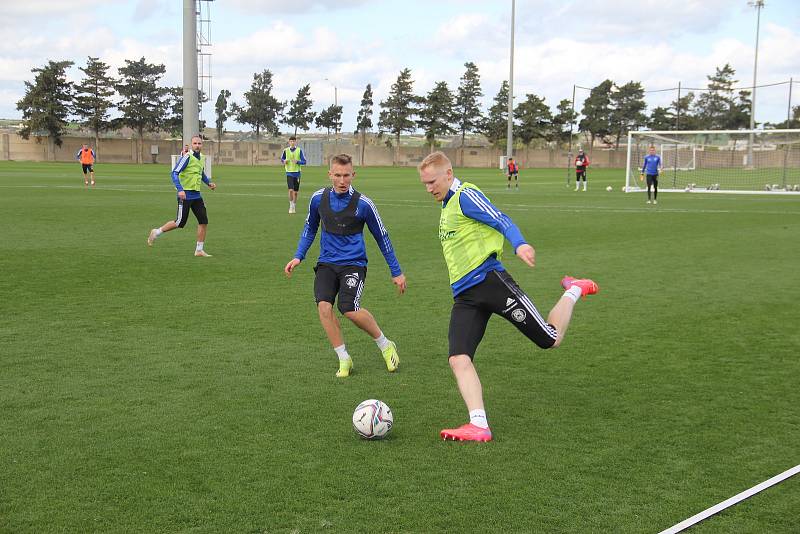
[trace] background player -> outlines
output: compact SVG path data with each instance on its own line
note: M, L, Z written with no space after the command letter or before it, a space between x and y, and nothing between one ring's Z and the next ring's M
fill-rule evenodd
M580 182L582 178L583 181L583 191L587 191L586 174L586 170L590 163L588 156L587 157L582 149L580 149L575 159L576 177L576 186L575 191L578 191L580 187Z
M287 181L289 200L289 214L296 213L296 203L298 196L301 173L301 165L305 165L306 161L302 149L296 146L296 137L292 135L289 139L289 146L282 151L281 160L284 163Z
M513 175L515 181L516 189L519 189L518 180L519 166L513 157L509 157L507 163L507 167L506 171L508 179L508 184L507 189L511 189L511 180Z
M656 155L656 150L654 146L649 146L649 154L645 156L640 176L640 181L646 174L647 184L647 203L651 204L651 186L653 189L653 198L652 203L657 205L658 177L662 168L660 156Z
M311 197L308 216L293 259L288 262L284 269L288 278L301 262L314 241L320 222L322 226L319 258L315 270L314 292L321 323L339 360L338 378L348 377L353 368L353 361L346 349L339 322L332 308L338 294L338 309L347 318L372 337L381 351L388 370L393 373L400 363L395 343L387 339L370 312L360 306L367 270L367 259L362 226L367 225L378 245L390 269L392 280L401 295L405 291L406 281L396 257L387 231L373 202L353 189L351 184L355 176L351 157L345 153L333 157L329 174L332 186L316 191Z
M178 208L175 220L168 221L163 225L150 231L147 241L148 246L152 246L155 240L163 233L184 227L188 219L189 210L193 212L198 222L196 249L194 255L198 257L212 257L204 251L204 244L208 221L205 205L199 190L200 182L204 183L213 191L217 185L209 179L204 172L205 164L205 157L201 152L203 142L201 136L193 136L191 140L192 152L183 154L172 171L171 176L177 192Z
M589 279L577 280L567 275L561 282L566 291L550 312L546 322L540 315L533 302L508 274L500 261L504 240L508 240L519 258L531 268L535 262L535 251L508 216L499 211L475 185L461 181L454 176L450 160L441 152L434 152L425 158L418 167L421 182L434 199L443 204L439 225L439 236L448 270L454 302L451 312L449 332L449 363L468 411L470 422L458 428L442 430L440 434L444 439L471 441L490 441L492 437L484 407L481 383L472 361L492 313L500 315L541 348L557 347L563 341L575 303L579 297L596 293L599 287Z
M76 159L80 161L84 178L85 185L91 185L87 177L87 173L89 173L92 187L95 185L95 177L93 167L95 160L95 153L92 147L90 147L86 144L83 144L76 154Z

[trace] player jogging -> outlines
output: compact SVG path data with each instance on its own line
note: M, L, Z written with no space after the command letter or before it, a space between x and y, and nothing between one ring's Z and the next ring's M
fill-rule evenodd
M583 181L583 191L587 191L586 170L590 163L588 156L587 157L582 149L580 149L575 159L576 179L576 184L575 191L578 191L580 187L580 182L582 178Z
M596 293L599 287L591 280L565 276L561 282L565 292L550 312L546 320L540 315L531 298L519 287L500 262L504 240L508 240L521 260L531 268L535 264L535 249L526 242L518 227L504 214L473 184L461 181L454 176L451 162L443 152L434 152L425 158L418 167L421 182L434 199L442 203L439 225L439 236L448 270L454 302L451 312L449 331L449 363L468 411L470 422L457 428L441 430L440 436L445 439L468 441L488 441L492 439L483 402L481 383L472 361L492 313L500 315L538 346L545 349L559 346L563 340L576 302L580 297Z
M508 184L507 189L511 189L511 182L512 176L514 177L516 189L519 189L518 180L519 166L513 157L509 157L507 163L507 167L506 172L508 179Z
M647 204L651 204L651 186L653 189L653 196L652 203L657 205L658 181L658 177L662 167L660 156L655 154L656 150L654 146L649 146L649 154L645 156L640 176L640 180L642 180L646 174L647 186Z
M302 261L314 241L320 224L322 228L319 259L314 269L315 273L314 292L321 324L339 360L339 368L335 377L348 377L353 369L353 362L345 346L340 324L333 310L333 305L337 300L338 310L358 327L370 335L380 349L388 371L394 372L400 364L395 343L387 339L370 312L360 305L367 272L367 259L363 231L365 223L376 241L390 269L392 280L402 295L406 288L406 281L396 257L387 231L373 202L355 190L351 185L355 176L351 156L340 153L332 159L329 175L332 186L317 191L311 196L308 215L293 259L286 264L284 271L288 278Z
M95 153L93 149L86 144L83 144L74 157L80 161L84 178L84 182L86 186L90 185L95 186L95 178L93 166L95 159ZM87 179L87 172L89 175L91 182Z
M217 185L209 179L204 172L205 164L205 155L201 153L202 141L201 136L193 136L191 140L192 152L184 153L176 164L171 173L172 181L177 191L178 208L175 220L168 221L163 225L150 231L147 241L148 246L152 246L155 240L163 233L171 231L177 228L183 228L188 220L189 210L193 212L198 222L196 249L194 255L198 257L212 257L204 251L204 244L208 221L205 204L199 190L201 182L206 184L213 191Z
M302 149L296 146L296 137L292 135L289 139L289 147L285 148L281 156L281 160L284 164L286 174L289 199L289 214L296 214L296 203L299 191L301 172L301 165L305 165L306 161Z

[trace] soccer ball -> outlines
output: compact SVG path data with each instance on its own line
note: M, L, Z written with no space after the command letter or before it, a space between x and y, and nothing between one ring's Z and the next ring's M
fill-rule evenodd
M606 190L609 192L611 192L613 190L612 186L607 186Z
M391 432L393 425L393 415L391 410L386 404L379 400L373 399L362 401L356 408L352 417L353 428L362 438L372 440L383 439Z

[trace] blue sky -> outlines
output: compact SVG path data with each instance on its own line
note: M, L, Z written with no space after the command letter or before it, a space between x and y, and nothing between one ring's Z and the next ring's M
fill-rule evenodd
M302 84L311 83L316 110L333 103L333 83L344 108L344 129L352 131L357 107L367 82L375 89L376 111L402 68L411 68L417 94L424 94L442 79L454 90L468 60L478 64L487 104L508 74L510 0L369 1L359 0L277 2L273 0L217 0L211 4L213 98L223 88L233 91L233 100L241 102L255 71L272 70L277 97L290 100ZM593 86L608 77L622 84L630 80L642 81L646 89L705 85L706 76L728 61L735 69L741 86L752 84L755 10L743 0L575 0L569 1L517 0L515 60L515 93L518 99L531 92L544 96L551 107L571 95L572 85ZM181 0L73 0L31 0L6 6L0 28L4 38L0 46L0 118L19 118L15 105L24 92L24 81L32 79L30 69L54 58L75 60L69 76L78 81L87 55L98 56L116 68L126 60L142 57L167 65L166 85L181 84ZM762 13L759 58L759 84L800 78L800 0L769 0ZM757 95L757 120L779 121L785 114L789 86L761 89ZM649 107L666 104L675 94L648 94ZM800 105L800 85L795 85L795 102ZM212 106L207 106L205 118L212 121ZM578 91L577 108L586 95ZM230 121L229 129L243 128Z

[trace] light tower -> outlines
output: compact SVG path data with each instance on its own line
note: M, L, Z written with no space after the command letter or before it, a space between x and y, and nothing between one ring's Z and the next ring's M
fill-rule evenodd
M755 7L757 14L756 34L754 60L753 81L751 100L750 129L752 131L755 126L755 112L756 94L757 76L758 54L760 23L760 14L761 10L765 5L765 0L749 0L747 6ZM747 163L748 167L753 167L754 163L753 158L753 152L754 136L751 131L749 138L748 151L748 159Z

